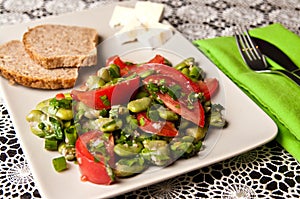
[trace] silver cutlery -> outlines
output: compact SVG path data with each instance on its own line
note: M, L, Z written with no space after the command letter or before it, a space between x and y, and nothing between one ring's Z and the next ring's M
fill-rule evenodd
M292 80L300 86L300 77L288 71L281 69L272 69L267 62L264 55L261 52L258 47L251 38L246 28L242 27L237 27L235 35L236 42L243 59L245 62L251 69L260 73L272 73L286 76Z
M284 52L276 46L269 42L265 40L260 39L256 37L250 36L250 37L258 47L263 55L268 58L275 62L285 69L286 70L293 73L294 74L299 76L300 78L300 69Z

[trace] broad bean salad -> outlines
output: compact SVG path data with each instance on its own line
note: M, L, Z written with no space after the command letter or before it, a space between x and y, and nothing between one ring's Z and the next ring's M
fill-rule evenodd
M109 185L121 178L133 176L144 171L151 166L157 166L161 167L168 166L178 159L189 158L198 154L209 127L223 128L227 123L222 114L223 107L219 104L212 104L211 99L218 89L218 80L214 78L205 78L205 73L195 62L194 58L188 58L175 65L159 54L155 57L144 63L139 63L124 61L118 56L114 56L108 59L105 67L100 68L97 73L89 76L84 85L79 89L75 89L68 93L59 93L54 97L40 102L26 117L32 132L36 135L44 139L45 150L58 151L61 155L53 160L53 165L56 171L62 171L68 168L68 162L73 161L78 164L83 180L98 184Z

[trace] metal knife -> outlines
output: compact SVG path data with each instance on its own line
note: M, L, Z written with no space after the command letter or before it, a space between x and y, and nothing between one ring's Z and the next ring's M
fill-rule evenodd
M300 79L300 69L286 54L277 47L274 45L264 40L254 37L251 36L251 37L259 48L262 53L266 56L271 59L275 62L277 63L288 71L294 74L299 76Z

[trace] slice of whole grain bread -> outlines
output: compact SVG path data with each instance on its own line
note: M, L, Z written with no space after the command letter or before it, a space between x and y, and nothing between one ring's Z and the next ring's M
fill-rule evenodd
M70 88L74 87L76 80L78 76L78 68L67 68L47 69L36 63L32 60L25 50L24 46L22 42L18 40L13 40L1 45L0 46L0 74L4 77L9 80L13 83L17 83L21 85L34 88L49 89L55 89Z
M29 29L23 36L23 43L27 52L34 61L42 66L46 68L71 67L79 67L96 65L97 59L97 53L96 46L98 42L98 34L96 30L92 28L73 26L50 24L45 24L43 25L39 25Z

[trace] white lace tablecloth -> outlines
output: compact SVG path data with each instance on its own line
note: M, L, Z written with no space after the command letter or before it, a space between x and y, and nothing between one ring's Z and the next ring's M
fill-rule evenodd
M274 141L241 155L189 173L128 193L116 198L300 198L300 163L296 160L279 145ZM165 18L186 37L190 40L229 35L233 35L233 28L238 24L243 24L252 27L258 27L272 23L279 22L292 31L300 35L300 0L294 0L177 0L152 0L165 4ZM0 95L0 147L1 151L0 158L0 198L41 198L21 148L4 102ZM15 24L49 16L99 6L113 2L113 0L0 0L0 25Z

